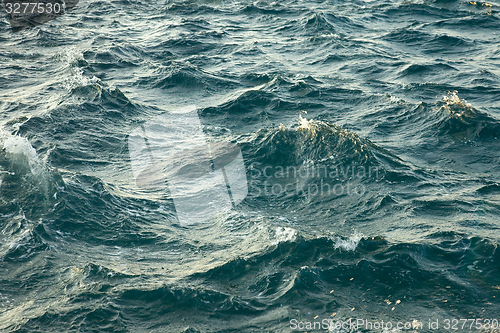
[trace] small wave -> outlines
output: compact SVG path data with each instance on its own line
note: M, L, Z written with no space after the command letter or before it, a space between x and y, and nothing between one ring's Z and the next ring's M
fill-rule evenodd
M49 169L46 163L40 158L28 139L17 135L13 135L5 132L0 129L0 179L3 179L0 183L0 197L8 198L4 203L10 202L15 198L19 198L20 202L26 202L31 195L33 195L41 200L35 204L43 203L55 195L58 180L55 176ZM26 207L33 206L34 202ZM5 206L11 206L10 204Z
M293 10L286 6L265 6L264 2L257 3L256 1L256 3L248 5L243 6L240 10L242 13L249 14L253 14L274 15L284 15L293 13ZM277 4L279 3L274 3Z
M457 90L443 97L443 100L439 103L440 107L438 111L444 113L448 116L438 124L441 135L451 135L453 138L461 140L473 140L477 138L484 139L496 139L500 134L500 121L492 117L485 113L479 111L474 108L466 101L458 97Z
M41 160L36 151L26 138L2 132L0 134L0 209L2 220L0 227L1 240L0 253L1 260L24 260L39 252L48 250L49 248L45 241L51 238L44 227L40 222L43 216L53 205L57 200L57 195L63 188L63 182L59 177L51 172L43 160Z
M148 76L137 80L135 84L146 86L151 88L170 89L203 88L208 90L212 90L224 87L229 88L236 86L236 82L213 75L188 64L183 64L173 63L168 66L156 69L152 74L148 74ZM156 79L151 79L152 76Z
M310 16L306 18L303 24L304 28L307 32L308 35L319 33L324 34L328 32L335 34L337 32L335 26L330 22L326 18L324 14L320 13L315 13Z
M8 134L4 132L0 132L0 148L4 150L8 155L8 159L22 167L23 166L35 177L42 179L46 176L47 172L45 165L39 158L35 150L27 139L23 137Z
M376 148L372 143L359 137L359 136L336 125L317 120L308 120L299 114L298 125L288 128L283 125L273 129L264 129L257 132L248 143L253 146L255 159L261 162L268 162L277 164L284 163L287 165L298 165L309 160L322 161L330 160L338 162L356 163L363 164L376 163L372 150Z
M438 21L432 25L440 28L457 29L462 29L466 30L470 27L474 27L475 29L482 28L487 30L490 29L494 29L500 25L499 17L495 15L483 15L481 16L471 15L464 16L466 17L452 18ZM475 2L480 3L481 2Z
M334 248L336 249L340 249L338 248L348 251L355 251L361 239L365 238L364 234L359 233L356 231L347 239L343 239L339 237L331 240L334 242Z
M203 14L204 15L208 15L212 14L219 15L222 13L222 9L215 6L211 6L208 4L199 3L196 1L181 1L179 2L175 2L167 3L166 9L170 17L170 13L174 13L178 15L187 16Z
M388 131L386 130L394 131L405 137L408 142L420 145L429 145L429 137L439 137L440 141L447 141L450 139L457 141L482 140L493 140L499 136L500 130L500 121L486 113L478 110L465 100L459 97L457 91L453 91L444 96L442 100L432 103L424 102L420 102L412 109L407 109L394 115L390 115L387 122L378 126L381 130ZM419 128L418 132L414 132L414 128Z
M33 257L38 253L47 251L51 248L47 240L51 239L46 230L43 224L34 224L28 220L24 216L17 218L24 220L25 226L15 230L6 226L2 231L4 235L11 231L13 233L7 237L2 237L2 244L0 247L0 261L15 262L26 261Z
M297 232L295 229L286 227L277 227L275 231L275 236L276 240L272 244L276 244L284 242L292 242L296 240L297 236Z
M400 71L399 76L400 78L413 77L417 76L417 77L433 75L436 73L440 73L440 75L445 72L452 71L459 71L455 68L447 64L443 63L437 63L435 64L431 64L427 65L421 64L412 64L406 67L404 70Z
M64 50L59 56L59 57L65 68L69 73L64 80L62 84L63 88L67 90L71 90L77 88L94 84L100 82L100 79L94 76L90 77L84 75L84 71L82 67L88 66L88 64L85 59L82 51L74 46Z
M440 53L444 54L451 53L456 53L462 50L469 52L474 49L475 42L464 37L445 35L447 34L430 34L415 27L408 27L391 32L380 38L392 42L400 43L411 48L418 48L422 51L429 54Z

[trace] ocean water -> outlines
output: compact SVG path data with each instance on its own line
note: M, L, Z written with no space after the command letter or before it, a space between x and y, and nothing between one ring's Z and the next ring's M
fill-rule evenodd
M0 25L0 332L499 332L500 303L500 3L450 0L257 1L81 0L71 12L41 25L13 32L3 11ZM207 194L213 183L198 181L176 193L171 179L159 187L138 185L130 136L136 129L153 127L187 106L195 107L194 120L179 127L179 146L196 146L199 140L238 147L244 165L238 182L224 177L232 200L227 204ZM181 199L196 206L189 213L205 218L197 223L181 223ZM204 159L193 153L178 161L198 163ZM189 192L204 198L189 201ZM211 174L218 170L213 156ZM170 160L156 164L162 170Z

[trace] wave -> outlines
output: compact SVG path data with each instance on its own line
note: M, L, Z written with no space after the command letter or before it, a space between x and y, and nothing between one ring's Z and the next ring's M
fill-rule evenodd
M477 110L464 100L459 98L456 91L447 96L438 104L439 108L438 112L443 112L446 116L437 124L440 135L449 135L456 139L466 140L483 139L496 139L500 134L500 120L496 119L481 111Z
M405 68L399 72L399 78L413 77L417 76L419 77L427 75L435 75L435 73L440 73L441 76L444 72L453 71L459 71L454 67L444 63L438 63L436 64L431 64L427 65L421 64L413 64L409 65Z
M197 68L191 65L176 63L174 62L166 66L157 69L143 78L138 78L135 84L151 88L170 89L174 88L177 89L205 89L211 91L223 88L235 88L237 84L235 81L211 74ZM154 80L150 78L154 76Z
M422 31L420 27L414 27L412 28L404 28L386 35L380 38L393 42L400 43L410 48L417 47L422 51L429 54L438 53L444 54L451 53L455 55L458 52L465 52L469 54L472 52L477 51L475 48L476 44L475 42L465 37L456 36L452 36L445 34L432 34Z
M476 309L472 304L493 302L498 293L500 259L497 244L486 238L471 237L455 232L430 233L425 240L417 243L392 243L381 236L369 237L355 233L348 237L327 237L311 238L299 233L295 238L273 244L260 253L242 258L236 258L210 270L195 273L174 284L167 283L160 274L146 284L140 275L125 274L105 266L89 263L79 267L68 268L62 271L63 279L56 283L65 290L65 298L52 299L52 307L41 308L26 304L14 310L24 314L27 319L22 328L38 333L49 321L52 328L69 327L76 329L108 330L111 326L126 332L132 327L146 330L161 327L169 331L202 332L217 324L224 330L250 331L254 326L267 329L278 328L301 313L319 317L346 320L354 315L359 317L368 316L375 311L379 319L390 320L407 316L409 308L425 314L425 309L436 302L440 303L441 313L428 312L429 316L445 317L453 313L465 314ZM3 328L9 327L14 312L4 312ZM495 307L484 307L483 316L496 315ZM252 316L252 322L235 320ZM183 320L183 314L189 314L190 321ZM434 295L432 301L428 296L430 289ZM72 311L77 304L79 311Z
M427 19L430 17L436 19L452 19L458 16L470 16L470 7L464 6L459 2L453 0L450 4L445 0L444 1L440 0L435 0L428 2L418 2L414 1L396 4L394 5L382 4L373 6L372 8L380 9L380 13L376 14L386 19L397 17L411 17L415 19Z
M1 218L0 229L1 238L0 255L0 261L20 261L25 260L40 252L47 251L49 247L45 240L50 239L44 227L40 222L45 213L51 210L57 201L57 195L64 190L64 183L59 175L51 171L44 161L40 159L35 150L26 138L6 133L0 131L0 214Z
M263 163L294 165L300 166L304 162L311 160L321 161L322 160L332 160L332 163L355 163L366 165L376 162L371 149L376 149L374 145L367 140L362 139L357 135L339 127L322 121L308 120L300 116L298 126L288 129L283 125L278 128L260 130L252 137L251 142L253 146L253 150L252 155L255 156L253 160Z
M471 27L487 29L491 29L499 25L499 17L494 15L483 15L479 16L473 15L475 16L468 16L457 18L452 18L435 22L433 25L437 27L444 28L450 28L462 30L466 30ZM479 1L474 3L482 5ZM494 6L497 8L498 11L498 6Z
M454 141L463 141L478 140L484 142L494 140L497 138L500 132L500 121L486 113L478 110L464 100L459 97L457 91L453 91L444 96L443 99L434 103L420 102L412 109L407 109L401 112L389 116L388 121L376 126L380 129L386 130L390 129L394 130L398 133L403 131L412 132L409 142L414 142L427 145L431 142L429 138L438 137L441 141L445 142L450 139ZM409 125L414 129L415 125L420 129L415 133L410 130Z
M26 138L0 131L0 185L2 188L0 195L4 198L2 203L8 207L13 202L19 202L14 207L30 207L30 205L23 205L23 203L30 203L36 207L36 203L40 204L45 202L55 195L58 179L51 171L44 161L39 157L36 151ZM12 198L17 198L17 200L12 200Z
M331 313L337 313L339 317L352 315L350 309L355 307L357 316L374 311L383 313L395 306L396 312L390 315L397 315L399 306L405 307L409 301L415 306L426 307L429 300L427 296L428 290L438 288L435 292L438 300L459 300L461 305L454 303L445 309L451 312L457 305L460 311L465 311L467 302L473 303L480 299L492 301L493 286L498 283L498 264L500 260L496 244L487 239L466 236L452 232L446 235L440 233L428 235L429 242L392 244L383 238L354 235L349 238L332 240L328 238L305 239L299 235L295 241L282 242L265 252L251 258L237 259L206 272L191 276L191 283L202 284L225 293L243 295L248 304L252 304L250 300L259 301L258 310L264 306L269 311L277 304L298 309L305 313L312 310L314 314L327 319ZM315 294L314 299L308 298L309 294ZM472 278L473 283L463 284ZM349 250L341 249L342 244ZM402 313L408 310L401 309Z
M280 5L276 3L272 5L265 6L265 2L260 2L262 3L258 3L247 5L241 6L240 12L246 14L252 14L273 15L289 15L295 13L293 9L289 7Z

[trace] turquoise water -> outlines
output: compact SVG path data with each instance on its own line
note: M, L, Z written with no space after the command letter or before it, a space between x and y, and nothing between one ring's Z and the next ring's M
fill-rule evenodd
M13 32L3 11L0 27L0 332L396 332L498 332L500 288L500 79L500 3L491 2L445 1L149 1L81 0L70 12L41 25ZM161 187L139 186L134 169L131 133L154 126L191 104L195 107L199 128L188 122L176 128L185 147L197 146L200 134L212 149L217 143L238 148L244 162L243 179L224 178L230 200L225 207L217 197L206 196L207 183L200 182L177 193L167 171ZM195 210L207 218L200 223L181 223L179 198L187 198L191 190L208 200L195 202ZM179 159L188 168L203 165L202 152ZM208 159L214 172L227 165L212 157ZM167 169L170 158L155 165ZM351 318L358 326L341 326ZM217 214L203 213L213 205Z

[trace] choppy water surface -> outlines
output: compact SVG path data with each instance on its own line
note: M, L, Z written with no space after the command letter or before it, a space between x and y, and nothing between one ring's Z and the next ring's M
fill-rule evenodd
M81 0L70 13L34 28L13 33L4 13L0 25L0 332L291 332L294 323L355 318L367 321L423 322L423 328L403 331L433 332L446 331L446 320L465 319L500 320L500 104L500 3L444 0L414 1L209 1ZM135 187L128 146L129 133L154 118L189 105L195 105L208 142L236 143L242 151L248 184L248 196L233 209L195 225L180 225L169 191L151 191ZM364 326L355 329L330 326L330 332L381 332ZM429 320L439 322L439 329L429 328ZM497 332L491 325L482 327L482 332Z

